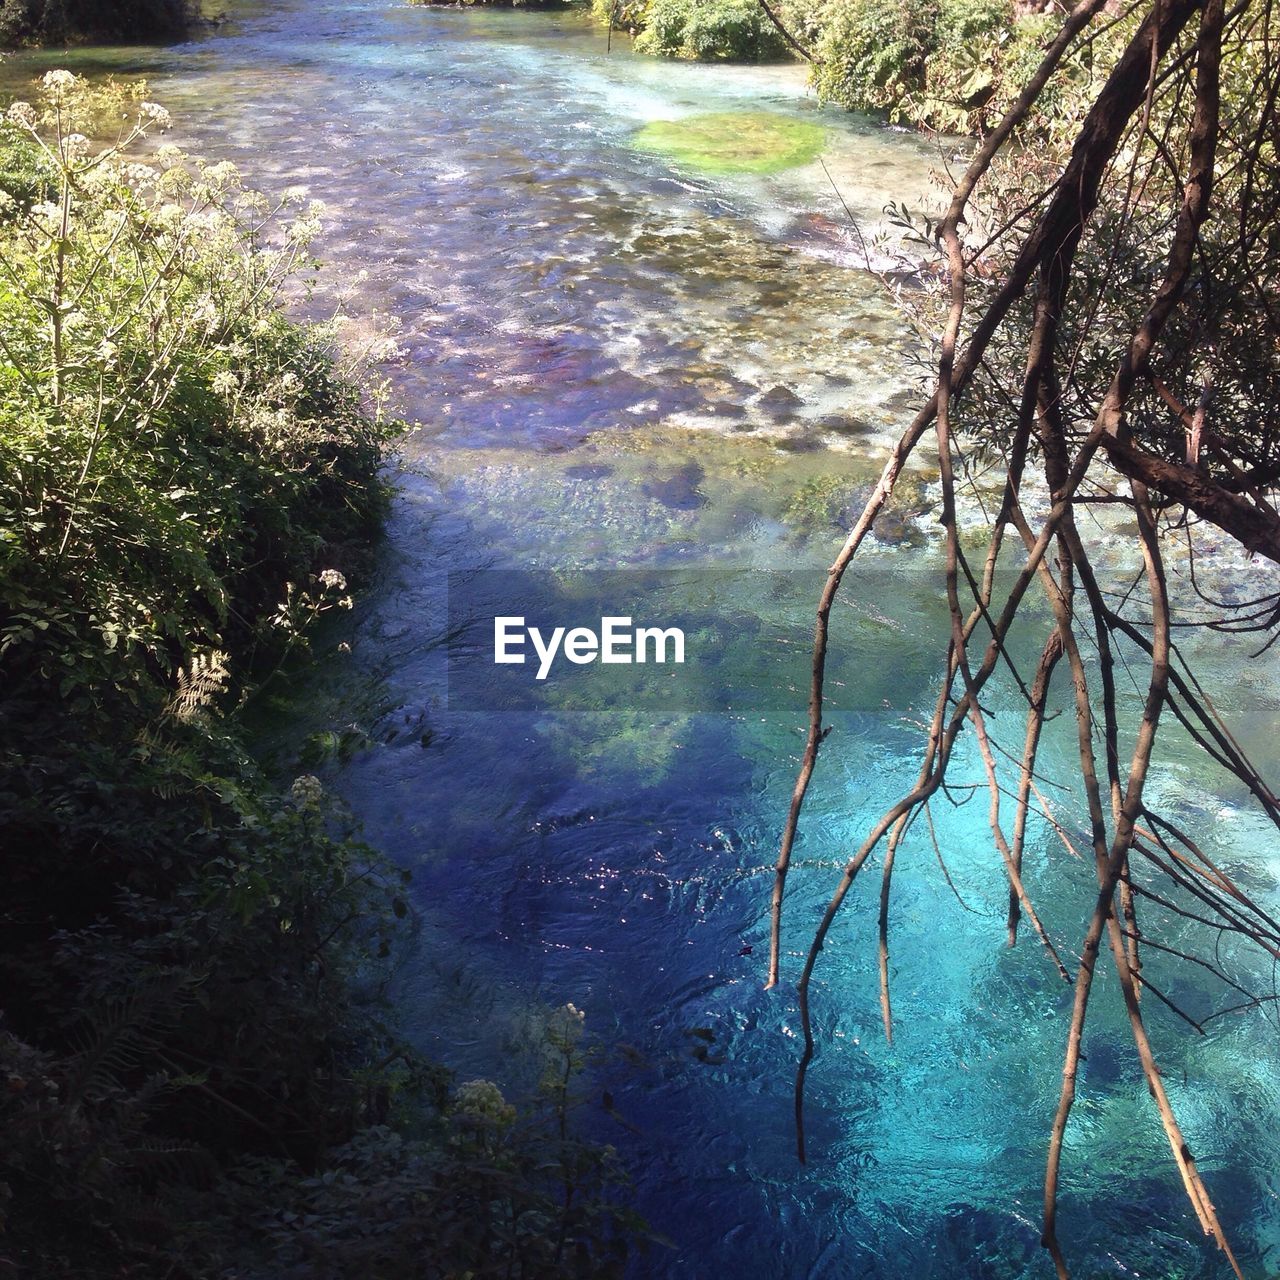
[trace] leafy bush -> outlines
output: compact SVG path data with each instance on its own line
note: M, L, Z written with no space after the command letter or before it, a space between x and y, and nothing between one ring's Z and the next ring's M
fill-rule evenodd
M821 63L814 68L814 84L821 99L836 102L851 110L884 111L899 119L909 98L923 82L926 61L931 51L938 12L937 3L914 4L911 0L850 0L829 5L823 14L817 52Z
M634 35L642 31L645 25L651 0L591 0L591 11L595 19L599 22L612 25L614 29L626 31Z
M577 1L575 0L409 0L410 3L421 6L444 5L460 5L468 7L521 8L542 9L561 8Z
M332 1275L365 1274L366 1256L346 1239L369 1204L427 1205L447 1175L470 1189L443 1244L431 1245L424 1216L387 1274L430 1277L468 1268L476 1275L553 1275L566 1250L604 1267L614 1215L601 1193L612 1172L605 1155L529 1118L499 1151L453 1140L474 1091L451 1097L444 1074L408 1054L352 991L374 986L407 909L401 872L382 864L309 775L282 794L248 755L238 712L300 648L317 616L350 603L346 574L359 571L386 507L380 465L391 434L374 387L357 388L319 330L287 321L279 292L305 265L321 211L294 192L274 202L244 188L233 166L204 164L167 145L134 154L169 118L137 90L94 90L65 71L48 73L39 100L10 107L0 152L11 165L0 181L0 715L0 835L5 886L0 911L0 1271L45 1277L147 1274L216 1278L248 1258L238 1274L283 1275L263 1201L330 1207ZM438 1122L384 1160L385 1124L433 1107ZM89 143L104 116L131 121L111 146ZM518 1239L494 1244L494 1220L518 1223Z
M1011 0L948 0L940 6L933 36L934 49L927 59L923 92L912 107L912 116L919 122L949 132L969 132L985 124L984 108L992 101L1001 80L1005 46L1011 42L1014 25Z
M1057 16L1034 14L1015 18L1010 0L937 0L917 7L898 0L830 0L825 4L791 0L784 13L792 28L817 50L820 60L812 79L821 99L855 110L884 112L893 120L953 133L982 132L1005 111L1034 71L1061 21ZM1052 99L1043 100L1034 123L1050 122L1056 111Z
M36 200L47 199L52 194L56 171L46 159L41 149L17 128L0 119L0 221L7 221L19 211L27 211Z
M706 61L763 61L788 56L785 43L756 0L651 0L644 15L644 28L636 40L635 47L639 52Z

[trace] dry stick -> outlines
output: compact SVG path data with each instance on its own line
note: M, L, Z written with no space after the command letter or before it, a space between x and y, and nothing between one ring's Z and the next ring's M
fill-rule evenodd
M970 695L968 691L958 701L944 732L937 716L931 727L925 753L926 761L936 761L929 777L885 812L848 862L811 941L797 989L804 1045L796 1076L795 1101L798 1158L805 1161L805 1137L803 1123L804 1085L815 1048L808 997L809 984L828 932L860 870L898 818L926 800L943 786L947 766L955 741L968 717ZM978 693L998 664L1001 642L1014 622L1030 580L1040 572L1045 555L1063 519L1068 516L1074 496L1096 454L1107 420L1102 417L1083 443L1061 494L1055 501L1008 596L980 668L973 676L974 691Z
M1265 911L1237 886L1230 876L1213 862L1198 844L1172 823L1148 809L1144 809L1144 816L1155 826L1163 828L1188 849L1210 874L1208 878L1219 887L1259 917L1280 934L1280 922ZM1156 839L1163 847L1168 848L1164 840L1157 835Z
M1132 1032L1147 1083L1158 1110L1189 1199L1205 1234L1211 1236L1225 1255L1236 1277L1243 1278L1171 1105L1146 1032L1118 921L1112 913L1108 920L1111 949L1124 996ZM1135 494L1154 617L1152 690L1138 735L1144 752L1130 771L1129 786L1122 813L1130 843L1136 818L1142 811L1142 792L1163 702L1167 692L1170 657L1169 634L1169 608L1155 522L1145 490L1135 484ZM1210 91L1216 90L1216 57L1221 36L1222 0L1207 0L1199 31L1207 49L1198 67L1210 66Z
M889 973L888 924L892 874L898 848L911 816L908 812L902 816L894 826L887 846L883 867L880 899L878 960L882 1019L887 1043L893 1043L892 1018Z
M1059 193L1024 244L1004 286L981 317L954 374L953 390L958 390L980 360L987 343L1039 264L1069 260L1098 199L1098 184L1126 123L1142 97L1133 75L1148 59L1151 42L1162 55L1196 7L1195 0L1172 0L1156 22L1148 16L1115 67L1085 121ZM998 627L1001 636L1011 625L1029 581L1035 575L1092 462L1104 433L1113 431L1133 383L1178 296L1188 268L1180 238L1175 238L1170 270L1116 374L1092 431L1086 438L1006 604ZM949 754L968 711L968 693L964 694L941 741L935 724L925 753L937 755L937 767L925 785L912 791L884 814L849 861L813 937L797 991L805 1044L797 1071L795 1099L798 1157L805 1161L803 1114L805 1080L815 1050L808 998L809 982L829 929L862 866L897 819L942 786ZM826 619L841 576L884 503L894 479L930 421L938 400L936 394L904 433L858 523L832 569L820 606L814 656L815 676L809 746L793 800L775 885L772 980L776 982L778 922L790 842L821 737L821 676L826 644ZM1070 37L1056 43L1018 103L1025 111L1035 99ZM993 643L974 682L980 687L996 664L999 648ZM966 178L976 183L994 153L993 147L983 163L975 162ZM1081 5L1067 23L1082 15L1081 26L1096 8ZM953 207L958 217L969 192L959 190ZM988 141L1000 140L1009 116Z
M1173 667L1170 674L1171 683L1180 699L1170 698L1170 708L1197 745L1249 788L1275 826L1280 826L1280 803L1246 756L1221 729L1177 669ZM1114 614L1108 614L1109 623L1149 654L1150 643L1138 628L1126 619ZM1181 707L1179 700L1193 713L1206 733L1197 730Z
M1254 1001L1258 999L1257 995L1232 979L1218 967L1203 959L1148 938L1144 940L1146 945L1151 948L1204 968L1225 984Z
M1061 634L1055 629L1046 639L1031 688L1032 705L1028 708L1026 734L1020 776L1013 836L1012 859L1015 870L1021 875L1027 822L1034 771L1040 738L1044 723L1048 692L1052 674L1063 653ZM1016 945L1020 909L1018 893L1011 887L1009 895L1007 925L1009 947Z
M1004 284L977 322L969 342L955 366L951 389L958 395L978 365L992 336L1039 266L1071 258L1085 222L1097 204L1099 185L1109 158L1141 97L1134 89L1134 69L1147 61L1152 21L1148 17L1116 65L1085 120L1057 194L1021 248ZM844 574L893 489L902 468L935 416L938 397L936 391L899 439L863 511L831 568L819 602L813 651L808 740L783 833L773 892L770 967L766 989L777 984L780 952L781 904L800 812L822 740L827 736L820 719L830 609ZM946 219L957 225L974 188L1013 129L1027 115L1073 38L1103 6L1104 0L1083 0L1070 15L1030 81L1004 119L984 142L955 192ZM1156 26L1156 43L1161 53L1196 7L1197 0L1174 0L1170 8L1178 24ZM1076 486L1086 471L1110 422L1101 419L1081 449L1074 475ZM1042 556L1063 512L1058 508L1047 523L1038 552ZM1033 563L1023 573L1028 577L1036 571Z
M771 943L767 988L775 987L779 979L782 900L800 815L821 743L826 735L822 722L823 685L831 608L845 572L893 491L900 472L932 421L937 394L920 410L897 443L865 508L830 568L818 605L814 638L807 741L781 841L771 905ZM1053 230L1070 217L1065 209L1095 204L1099 175L1086 163L1088 156L1078 147L1064 175L1064 184L1021 251L1004 286L987 310L956 366L953 384L958 393L977 366L990 339L1015 300L1020 297ZM983 143L955 191L947 217L958 224L972 192L1013 130L1028 114L1074 38L1104 6L1107 0L1082 0L1069 15L1028 84L1004 118ZM1105 88L1087 122L1105 134L1109 116L1117 107Z
M1270 930L1263 928L1237 912L1233 906L1205 887L1198 878L1185 876L1177 866L1167 863L1150 848L1140 842L1135 844L1135 848L1173 882L1211 909L1236 932L1248 937L1258 945L1280 959L1280 936ZM1140 890L1140 886L1134 885L1135 889Z
M883 814L846 866L810 944L797 990L804 1045L797 1069L795 1100L798 1159L805 1162L804 1093L807 1071L815 1050L808 996L809 984L828 932L860 870L888 832L901 816L929 799L943 785L951 751L968 715L970 694L967 690L957 703L944 732L941 715L935 713L925 752L925 761L933 766L927 777ZM1096 453L1103 423L1098 423L1084 443L1061 495L1055 502L1008 597L979 670L973 676L973 692L978 693L998 663L1002 640L1012 625L1031 579L1041 570L1045 554L1062 519L1069 513L1071 500ZM950 675L939 699L939 709L946 705Z
M1189 1025L1201 1036L1206 1034L1203 1025L1192 1017L1158 987L1146 975L1131 974L1134 981L1133 994L1136 1001L1141 989L1151 990L1152 994L1178 1017Z
M950 314L941 345L935 422L942 489L942 519L946 532L945 579L955 653L968 698L969 716L978 742L990 793L989 820L994 842L1006 866L1014 894L1024 905L1042 941L1056 962L1063 978L1069 981L1069 975L1027 899L1000 821L1000 790L984 717L969 663L958 586L960 551L951 450L950 411L952 399L955 346L963 314L965 299L965 263L957 222L946 218L940 230L947 252L951 284ZM1003 651L1002 635L993 628L992 643ZM1017 503L1016 492L1006 495L1006 506ZM988 557L988 579L993 561Z
M1233 917L1226 917L1215 920L1183 908L1148 887L1134 883L1132 887L1138 896L1152 901L1183 918L1205 926L1216 931L1220 934L1226 932L1240 933L1255 942L1259 941L1251 931L1239 927ZM1135 841L1133 849L1150 857L1149 851L1145 849L1139 841ZM1269 950L1275 960L1280 960L1280 950L1267 948L1265 943L1259 943L1263 948ZM1181 884L1175 879L1175 883Z
M1063 1084L1051 1136L1045 1183L1045 1225L1043 1243L1052 1255L1060 1280L1070 1276L1056 1236L1056 1195L1063 1137L1074 1097L1082 1031L1102 932L1110 921L1112 944L1138 1051L1191 1203L1205 1230L1225 1252L1236 1274L1240 1274L1171 1109L1149 1049L1113 908L1114 892L1135 837L1134 824L1142 806L1142 794L1160 714L1168 694L1170 662L1168 611L1153 521L1138 489L1144 562L1155 615L1155 630L1151 643L1152 669L1146 704L1130 764L1128 787L1118 815L1115 834L1105 863L1099 858L1099 895L1084 944L1064 1064ZM1097 421L1117 436L1122 430L1125 403L1184 287L1198 231L1206 215L1211 188L1218 113L1218 58L1223 14L1221 0L1208 0L1202 15L1198 40L1196 109L1191 128L1191 169L1164 278L1107 392ZM1150 23L1149 41L1158 42L1160 29L1173 20L1171 11L1163 12L1159 23Z
M966 911L973 912L973 908L964 901L953 881L943 856L934 825L929 802L925 801L922 806L926 819L927 826L939 866L945 882L952 892L960 906Z
M1063 1083L1051 1133L1044 1188L1044 1224L1041 1243L1051 1254L1059 1280L1068 1280L1069 1272L1056 1235L1057 1186L1063 1137L1073 1102L1084 1028L1102 930L1110 914L1115 882L1128 860L1119 823L1112 847L1108 852L1104 815L1092 746L1092 706L1084 666L1070 626L1070 616L1065 617L1062 635L1072 674L1077 712L1077 745L1088 804L1097 872L1101 887L1081 953L1063 1068ZM1063 549L1064 559L1071 555L1064 538Z
M1146 986L1150 986L1143 977L1140 946L1142 941L1142 935L1138 923L1136 905L1127 858L1119 884L1120 911L1125 925L1125 947L1127 966L1132 975ZM1135 1000L1140 998L1141 988L1134 988Z
M1217 919L1212 919L1180 906L1158 894L1149 887L1134 882L1133 891L1140 896L1151 900L1180 916L1221 932L1237 933L1268 953L1274 959L1280 962L1280 940L1236 914L1231 908L1204 891L1194 881L1182 877L1176 867L1169 866L1140 840L1135 840L1133 849L1147 859L1173 883L1207 906L1217 914Z

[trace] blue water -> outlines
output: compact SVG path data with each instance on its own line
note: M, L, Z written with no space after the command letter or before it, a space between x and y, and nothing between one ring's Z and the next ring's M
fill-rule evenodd
M1038 1241L1045 1140L1057 1095L1070 995L1030 933L1005 947L1006 882L987 827L986 796L933 810L954 893L923 828L901 850L891 906L895 1039L881 1029L875 957L880 867L870 863L829 940L812 990L818 1048L808 1092L809 1165L796 1163L791 1091L800 1037L794 985L813 926L866 825L913 781L942 644L927 460L910 475L836 618L827 744L807 807L788 891L783 985L764 992L771 868L802 742L812 591L915 396L922 354L880 284L865 272L826 173L869 225L889 198L927 202L937 151L919 140L815 107L796 68L712 68L644 62L576 16L418 9L378 0L238 4L223 35L170 49L79 53L81 67L143 72L178 120L177 141L239 164L258 185L304 184L330 208L311 315L342 305L349 347L393 334L402 354L381 363L398 407L415 422L377 580L324 673L293 702L282 734L351 806L374 844L413 870L419 930L400 971L398 1000L412 1038L468 1075L490 1075L515 1093L538 1012L572 1001L605 1054L584 1082L586 1131L619 1147L640 1209L671 1243L634 1260L636 1277L1009 1279L1052 1274ZM570 710L574 686L552 687L532 709L480 713L449 705L447 573L473 569L588 570L614 568L737 570L721 605L686 584L684 603L735 616L673 704ZM1096 986L1080 1094L1066 1141L1060 1232L1077 1276L1216 1277L1226 1272L1191 1218L1133 1053L1114 981L1104 971ZM1280 1084L1274 1007L1210 1020L1203 1038L1149 1003L1150 1033L1189 1141L1249 1275L1280 1275ZM639 124L699 112L762 108L823 123L827 163L768 178L700 178L629 146ZM1255 895L1276 908L1280 861L1246 804L1174 737L1153 778L1153 791ZM1028 842L1026 881L1057 944L1070 958L1092 902L1093 869L1038 819ZM1221 643L1203 652L1219 703L1247 745L1275 761L1276 667ZM1203 971L1149 951L1145 963L1165 993L1201 1019L1237 999ZM1046 790L1078 850L1079 797L1063 790L1074 730L1069 710L1046 733ZM1274 991L1270 964L1221 939L1218 962L1244 984ZM1144 905L1143 926L1172 945L1214 945L1194 924ZM1022 743L1015 696L993 691L994 730L1012 751ZM979 781L977 762L961 754L956 781Z

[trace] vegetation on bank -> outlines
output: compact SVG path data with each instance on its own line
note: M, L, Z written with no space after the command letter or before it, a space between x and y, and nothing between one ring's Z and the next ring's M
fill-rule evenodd
M197 14L196 0L116 0L106 5L99 0L0 0L0 48L31 44L55 44L81 40L122 41L165 39L179 36L187 30Z
M569 8L577 0L409 0L409 3L421 6L437 5L442 6L547 9Z
M232 165L203 163L155 140L168 114L135 90L91 88L65 71L48 74L34 103L14 103L0 127L0 828L6 890L0 904L0 1268L29 1276L607 1276L618 1264L611 1152L576 1140L567 1122L582 1026L571 1008L546 1018L542 1086L519 1115L487 1081L459 1085L405 1049L378 1016L383 967L409 917L403 875L362 844L313 776L278 785L251 758L239 713L284 666L305 652L314 619L351 603L346 582L364 571L388 498L379 472L392 431L374 394L359 391L320 330L290 323L279 306L280 289L306 265L321 211L294 191L273 202L245 188ZM89 142L104 120L126 121L114 146Z
M849 109L884 114L892 121L956 133L978 132L1002 115L1031 74L1061 22L1060 12L1021 12L1011 0L778 0L770 6L785 32L812 57L812 82L820 99ZM793 56L791 45L757 0L590 0L595 18L634 35L637 52L707 61L778 61ZM1071 73L1088 78L1084 58Z

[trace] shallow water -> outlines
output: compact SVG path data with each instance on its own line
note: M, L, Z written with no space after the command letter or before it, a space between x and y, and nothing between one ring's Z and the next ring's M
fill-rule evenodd
M178 121L178 142L239 164L261 186L304 184L330 207L314 312L342 297L355 334L395 327L405 356L388 367L398 402L420 427L410 444L378 582L357 617L350 654L304 690L279 733L351 803L374 843L414 870L421 929L400 979L401 1005L413 1036L462 1070L520 1086L519 1049L531 1009L574 1001L603 1044L623 1047L592 1076L628 1127L590 1109L588 1127L623 1151L640 1208L673 1244L636 1261L636 1276L999 1278L1050 1275L1038 1243L1039 1187L1070 998L1032 938L1004 947L1005 880L986 828L985 801L934 810L954 894L923 831L903 847L893 894L894 1043L882 1035L875 974L876 868L855 888L814 980L819 1049L809 1087L810 1165L795 1163L790 1092L800 1033L792 990L809 932L867 822L912 782L939 647L927 464L908 478L835 629L829 739L808 805L790 885L784 986L763 992L770 871L800 749L814 584L876 473L884 444L912 408L920 354L881 285L867 273L828 177L870 231L887 200L926 203L937 153L919 140L815 107L796 68L707 68L639 60L577 16L418 9L387 2L240 4L225 34L171 49L80 52L84 69L144 72ZM688 666L674 703L647 695L622 710L553 687L523 710L467 711L449 681L447 573L490 569L680 569L671 604L720 616L715 661ZM1080 1276L1212 1277L1223 1273L1190 1217L1124 1031L1114 982L1100 976L1080 1098L1068 1136L1061 1230ZM1239 1253L1256 1277L1280 1270L1280 1153L1274 1017L1220 1018L1197 1040L1157 1006L1148 1016L1172 1095ZM822 123L825 162L768 176L701 177L629 144L646 121L761 108ZM1152 784L1177 815L1273 906L1280 867L1257 854L1264 833L1190 752L1173 747ZM1092 870L1040 823L1028 848L1028 879L1052 934L1069 955L1091 900ZM1247 743L1274 758L1275 666L1214 646L1205 655ZM1201 1015L1230 1003L1197 972L1147 957L1164 991ZM1070 715L1050 727L1045 769L1067 761ZM571 590L563 576L534 582L541 604ZM1225 947L1233 972L1271 981ZM26 57L4 68L10 81L43 63Z

